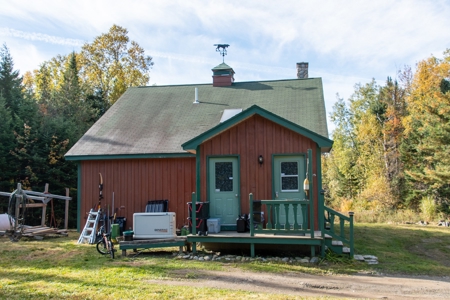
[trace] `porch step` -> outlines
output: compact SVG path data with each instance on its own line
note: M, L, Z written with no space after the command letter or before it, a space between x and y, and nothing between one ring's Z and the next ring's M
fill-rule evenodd
M349 247L344 246L343 242L338 240L334 240L330 237L326 236L325 243L328 248L332 251L337 254L350 254L350 252L351 252Z
M343 247L343 243L344 242L340 241L333 240L332 243L333 246L339 246Z

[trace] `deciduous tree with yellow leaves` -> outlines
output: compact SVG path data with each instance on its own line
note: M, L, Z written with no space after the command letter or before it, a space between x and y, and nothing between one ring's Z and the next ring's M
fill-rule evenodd
M407 106L408 114L403 120L403 125L405 129L405 138L403 148L403 156L406 167L405 171L410 189L409 200L417 204L422 197L431 196L441 204L447 203L450 196L450 70L450 50L446 50L442 58L431 57L418 63L411 85L411 92L407 99Z
M135 86L142 86L148 84L149 78L149 71L153 64L152 57L146 55L144 50L137 42L129 40L128 32L125 28L115 25L110 28L109 32L96 37L92 43L87 43L82 47L81 56L81 73L85 80L89 81L93 87L102 93L109 105L111 105L125 92L128 87Z
M346 102L341 99L335 105L331 116L336 125L336 129L333 134L334 144L332 151L324 160L324 182L329 190L329 201L339 208L340 203L348 208L365 209L395 209L407 207L418 209L422 199L433 199L440 206L441 212L449 212L450 184L450 50L446 50L442 58L432 57L419 62L414 73L408 68L399 73L399 81L388 78L384 86L379 86L373 81L365 85L357 84L353 96Z

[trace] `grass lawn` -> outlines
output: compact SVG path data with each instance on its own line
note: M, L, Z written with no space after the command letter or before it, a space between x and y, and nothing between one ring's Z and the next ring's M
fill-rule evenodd
M163 253L156 251L149 255L121 258L119 251L116 260L98 254L94 245L76 245L78 234L74 232L67 237L47 238L41 241L24 238L16 243L11 243L7 237L0 238L0 299L59 299L63 298L78 299L240 299L248 298L267 299L286 299L286 295L279 295L231 290L220 288L201 288L197 287L160 285L150 281L167 279L176 280L193 280L199 272L210 270L221 271L232 268L262 272L292 272L316 274L340 274L371 273L446 276L450 273L450 228L430 226L371 224L355 224L355 242L356 254L370 254L379 257L379 265L369 265L333 255L329 256L316 265L304 264L291 264L280 262L220 262L214 261L204 262L174 259L171 250L175 252L177 248L168 249Z

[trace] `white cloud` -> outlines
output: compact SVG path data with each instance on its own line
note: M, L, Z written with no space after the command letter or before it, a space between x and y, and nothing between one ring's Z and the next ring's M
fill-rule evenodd
M56 36L52 36L47 34L32 32L26 32L13 29L9 28L4 28L0 28L0 36L7 36L24 39L34 41L41 41L46 43L62 45L69 46L81 46L85 43L81 40L66 38Z
M395 76L396 71L406 65L412 65L432 54L439 56L448 46L450 35L450 3L445 0L427 1L413 0L341 1L329 0L321 1L291 0L282 1L256 0L240 1L236 0L220 1L132 1L126 2L114 0L38 1L4 1L0 13L0 37L9 47L17 65L23 70L29 70L58 54L66 54L73 50L78 51L83 42L89 42L115 24L128 28L130 38L138 42L154 60L155 64L151 73L151 83L164 84L202 83L211 81L210 69L221 62L221 57L214 50L213 43L230 43L230 47L225 61L236 70L236 81L283 79L295 77L295 62L310 61L310 76L323 78L328 112L336 99L337 92L346 100L352 93L354 84L358 82L367 83L373 76L382 84L387 76Z

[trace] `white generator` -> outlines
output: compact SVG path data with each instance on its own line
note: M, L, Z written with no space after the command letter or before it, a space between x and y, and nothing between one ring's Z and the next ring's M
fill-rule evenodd
M174 212L160 212L156 213L133 213L134 234L133 239L170 238L176 237L176 216Z

